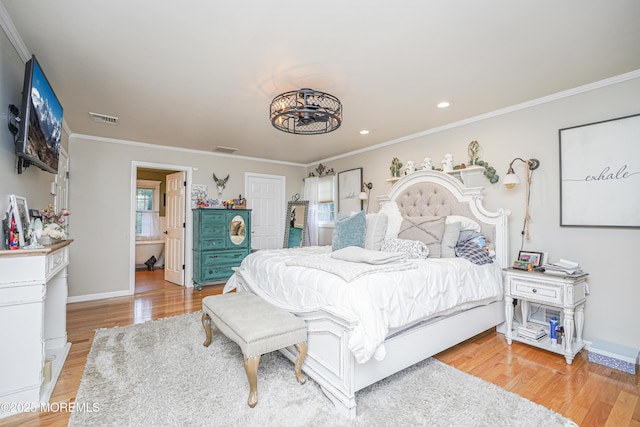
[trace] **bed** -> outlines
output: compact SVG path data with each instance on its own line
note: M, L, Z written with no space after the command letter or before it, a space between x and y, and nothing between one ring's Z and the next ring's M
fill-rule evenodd
M329 260L350 247L332 252L331 247L310 247L257 251L247 257L226 284L224 292L234 290L251 292L305 320L308 327L308 353L302 370L315 380L341 413L350 419L356 416L356 392L437 353L504 322L505 318L501 269L507 266L507 221L509 210L489 212L482 206L482 188L464 188L460 181L445 173L434 171L418 171L397 181L386 196L380 197L381 212L396 208L404 219L437 218L440 223L456 218L459 233L465 223L475 224L493 258L493 262L477 265L461 257L410 259L380 265L360 264ZM353 266L341 272L317 265L340 262ZM292 348L280 350L286 357L295 362L297 355ZM394 214L389 214L387 231L391 230L391 219ZM367 228L374 218L375 214L367 217ZM386 245L380 255L388 254Z

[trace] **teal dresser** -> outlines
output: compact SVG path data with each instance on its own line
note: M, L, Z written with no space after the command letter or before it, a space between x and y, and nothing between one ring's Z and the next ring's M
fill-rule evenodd
M201 290L204 283L226 281L233 273L232 268L240 265L242 260L251 252L251 211L243 209L230 210L224 209L193 209L193 278L194 286Z

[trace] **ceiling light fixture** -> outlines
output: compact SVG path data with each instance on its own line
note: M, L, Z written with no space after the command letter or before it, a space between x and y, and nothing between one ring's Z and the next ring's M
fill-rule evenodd
M450 106L451 104L448 102L444 101L437 104L437 107L443 109L441 108L446 108Z
M361 130L359 133L362 135L366 135L370 133L370 131L368 130Z
M277 129L288 133L304 135L324 134L338 129L342 122L342 104L338 98L330 94L306 88L294 91L286 92L275 97L270 104L270 119L273 126Z

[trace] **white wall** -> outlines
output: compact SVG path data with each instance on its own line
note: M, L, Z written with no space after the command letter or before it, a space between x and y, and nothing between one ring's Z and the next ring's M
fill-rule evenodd
M130 261L133 255L130 251L130 239L131 185L132 162L146 162L194 168L192 179L194 184L208 185L210 197L218 197L212 176L214 171L218 177L230 175L222 198L237 198L239 194L244 194L244 172L250 172L286 176L286 199L300 191L302 180L306 174L304 166L298 165L258 161L239 158L217 156L210 153L171 149L144 144L126 144L71 134L69 141L70 171L70 208L73 218L69 236L75 240L70 247L69 286L69 296L75 300L90 299L98 296L123 295L129 292Z
M397 155L401 161L414 160L418 166L424 157L431 157L436 166L448 151L453 154L455 164L467 161L467 144L476 139L482 147L481 157L495 167L502 178L505 174L509 163L515 157L540 159L541 167L534 173L530 208L531 220L530 226L531 240L524 243L524 250L548 252L552 261L561 258L579 261L589 273L590 294L585 309L585 340L602 339L640 349L640 333L638 311L640 300L640 280L636 269L637 247L640 237L640 229L586 228L559 227L559 129L634 114L640 113L640 77L630 80L490 118L419 137L364 153L333 160L323 160L322 163L338 172L362 166L364 182L373 182L370 212L379 210L374 196L385 194L392 185L384 181L389 177L389 168L392 158ZM502 207L511 209L510 228L510 255L515 260L520 249L520 237L524 216L524 185L510 191L500 184L488 185L485 195L486 206L493 210ZM516 171L524 183L524 165L518 162ZM639 195L619 194L620 199Z
M53 202L53 197L50 193L50 183L54 180L55 176L34 166L29 167L21 174L17 174L14 137L8 130L8 105L13 104L21 109L21 97L24 75L24 62L7 37L4 31L0 31L0 214L3 218L9 203L9 195L14 194L26 197L29 209L42 209L48 204ZM64 146L67 141L67 135L63 133L62 140Z

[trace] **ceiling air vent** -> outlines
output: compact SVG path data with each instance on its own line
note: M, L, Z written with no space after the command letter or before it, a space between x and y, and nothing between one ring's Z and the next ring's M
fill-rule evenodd
M118 123L119 119L118 117L110 116L102 114L97 113L89 112L91 119L97 122L105 123L108 124L115 125Z
M227 153L229 154L234 152L238 150L237 148L221 146L217 146L217 147L214 151L218 152Z

